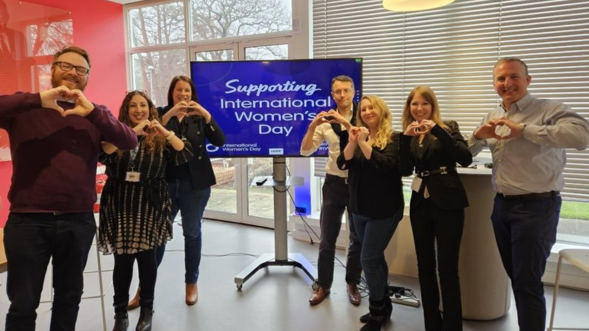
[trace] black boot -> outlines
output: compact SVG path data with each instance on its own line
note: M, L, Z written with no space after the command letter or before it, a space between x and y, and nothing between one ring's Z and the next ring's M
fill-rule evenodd
M386 313L385 300L369 300L370 303L369 308L369 313L368 320L364 326L359 331L380 331L382 326L387 322Z
M128 295L117 296L116 293L113 298L113 303L115 315L115 321L113 331L127 331L129 323L128 318L127 307Z
M363 315L359 318L359 319L361 323L367 323L369 319L369 314L371 313L367 313Z
M392 302L390 298L386 298L386 296L384 300L385 306L385 314L387 322L389 320L390 320L392 314L393 308Z
M384 301L385 305L385 315L388 321L389 320L390 320L392 314L393 308L393 306L391 301L389 298L385 297ZM359 319L361 323L367 323L369 319L369 314L371 313L367 313L364 315L362 315Z
M140 316L136 327L136 331L151 331L152 329L152 319L153 313L154 311L150 308L144 308L142 307L140 312Z
M115 314L115 321L114 326L112 331L127 331L129 323L128 316L127 312L120 312Z

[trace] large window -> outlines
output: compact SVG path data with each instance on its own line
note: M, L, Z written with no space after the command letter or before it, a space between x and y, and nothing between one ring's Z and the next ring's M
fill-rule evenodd
M189 75L189 61L216 61L270 59L285 59L291 57L308 57L308 47L288 47L295 40L301 40L300 27L293 27L293 22L301 22L294 17L309 13L291 0L174 0L131 4L126 6L126 20L128 40L129 85L131 89L146 90L157 106L167 106L167 94L170 81L176 75ZM273 191L271 187L248 187L254 176L272 175L272 159L216 159L212 161L217 180L205 216L264 226L273 226ZM306 50L304 54L296 53L300 49ZM295 10L299 13L292 15Z
M562 100L584 117L589 117L589 21L589 1L561 0L522 1L518 0L462 0L437 10L407 13L390 12L383 9L380 1L360 2L348 0L313 0L313 57L334 57L351 56L364 58L363 88L365 94L377 94L383 97L393 111L393 126L399 130L403 103L410 90L417 85L430 85L438 96L443 118L457 120L464 134L470 134L479 123L483 115L500 102L492 87L492 68L498 57L517 56L527 61L533 79L529 89L536 97ZM566 181L559 233L559 240L589 243L589 172L586 166L589 162L589 151L568 150L567 166L564 173Z
M242 41L246 36L248 40L264 38L271 34L292 33L292 0L180 0L143 4L139 3L127 6L128 49L130 54L130 85L135 89L146 90L157 105L163 106L167 103L166 97L168 85L172 77L181 74L188 75L189 47L202 47L206 49L209 44L222 42L227 45ZM225 50L197 52L197 60L202 61L239 59L232 49ZM277 46L266 46L250 50L249 58L258 58L271 55L284 54L284 50Z
M184 1L173 2L131 9L128 14L130 43L130 47L135 47L184 43L186 40Z

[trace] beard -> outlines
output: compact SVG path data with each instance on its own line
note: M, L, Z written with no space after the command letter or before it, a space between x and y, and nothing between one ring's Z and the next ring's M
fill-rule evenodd
M87 79L84 81L80 81L78 78L76 83L74 83L67 81L61 77L58 77L56 73L55 74L55 69L52 70L51 83L53 88L55 88L63 85L70 89L78 89L82 91L83 92L87 84Z

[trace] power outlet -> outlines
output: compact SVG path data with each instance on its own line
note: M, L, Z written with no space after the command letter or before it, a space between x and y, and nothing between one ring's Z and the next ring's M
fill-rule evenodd
M419 307L420 305L420 301L414 298L410 297L401 296L397 298L398 297L393 296L392 298L391 296L391 301L394 303L415 307Z

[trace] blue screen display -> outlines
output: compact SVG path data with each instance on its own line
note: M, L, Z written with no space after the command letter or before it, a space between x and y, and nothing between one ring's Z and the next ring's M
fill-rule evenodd
M191 62L191 76L196 86L200 102L212 115L226 135L226 145L218 147L208 144L207 151L211 157L255 157L300 156L300 145L310 123L318 112L335 109L336 105L331 97L331 79L339 75L347 75L353 79L356 92L355 101L359 100L361 93L362 71L362 59L356 58L340 59L290 60L250 61ZM323 144L313 156L327 156L327 145Z

